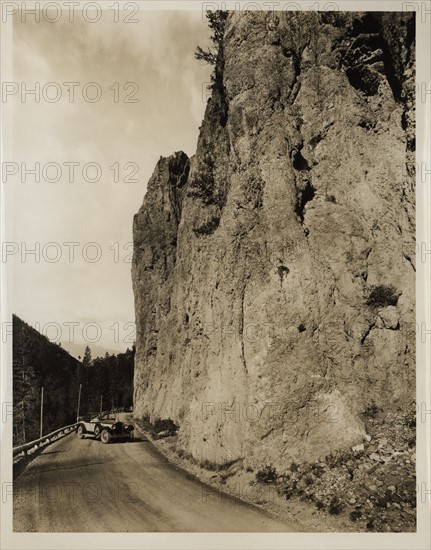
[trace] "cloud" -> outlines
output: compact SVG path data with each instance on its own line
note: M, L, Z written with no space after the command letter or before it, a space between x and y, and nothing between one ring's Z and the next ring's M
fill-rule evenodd
M195 61L193 53L198 44L205 45L208 40L208 28L202 22L200 12L140 11L138 24L115 24L110 17L103 17L98 24L90 24L78 19L72 24L65 19L55 24L14 21L13 59L15 80L31 87L38 81L42 87L50 82L57 82L63 92L58 103L34 102L30 95L23 104L16 95L11 102L14 112L13 160L30 164L57 163L62 169L62 178L56 183L36 182L30 177L23 184L17 176L6 185L7 224L12 230L13 239L30 247L55 242L62 250L61 260L56 263L45 262L42 253L38 264L29 255L25 263L18 260L18 254L13 260L14 291L12 309L30 324L91 319L109 327L115 322L126 323L134 319L130 264L124 261L131 250L122 248L132 241L132 219L142 202L148 180L160 155L166 156L178 150L194 153L205 104L202 100L202 82L209 82L210 68ZM123 170L124 163L133 162L139 166L138 183L114 182L114 168L117 161L122 181L130 170ZM82 248L88 242L97 242L103 252L100 261L91 264L82 257ZM95 104L82 99L84 84L95 81L102 89L102 99ZM101 181L93 183L86 182L81 169L88 162L98 162L102 171ZM124 99L134 86L123 89L126 82L137 82L139 103L125 103ZM67 258L68 249L63 242L78 241L77 257L72 265ZM68 171L63 162L79 162L74 182L68 182ZM78 82L75 101L70 103L65 82ZM112 346L112 335L100 344ZM119 253L119 262L114 261L115 246ZM114 93L119 92L119 103L114 102Z

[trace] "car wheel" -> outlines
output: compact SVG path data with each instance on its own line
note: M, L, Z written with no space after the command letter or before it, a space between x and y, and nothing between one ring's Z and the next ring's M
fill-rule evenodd
M111 436L110 432L106 429L103 429L101 432L100 438L102 442L102 443L106 444L110 442Z
M94 434L97 438L99 436L101 432L101 429L100 425L96 425L94 429Z
M81 424L78 428L78 435L79 439L83 439L84 437L84 429L82 425Z

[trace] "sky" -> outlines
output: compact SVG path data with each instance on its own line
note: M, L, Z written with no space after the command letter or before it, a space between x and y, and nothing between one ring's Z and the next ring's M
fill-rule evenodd
M6 223L9 246L7 260L13 279L11 311L55 341L96 344L105 348L123 350L133 342L134 305L131 280L132 228L133 217L142 203L147 183L159 158L183 149L189 156L194 154L206 103L205 87L210 78L211 67L194 59L195 46L208 44L209 31L201 12L141 11L134 17L136 23L115 23L112 12L104 11L100 21L92 24L77 16L72 24L65 17L56 23L13 20L13 74L15 83L6 108L13 109L13 146L10 171L18 171L6 180ZM38 162L39 183L28 171L35 168ZM29 92L37 83L41 92L37 98Z

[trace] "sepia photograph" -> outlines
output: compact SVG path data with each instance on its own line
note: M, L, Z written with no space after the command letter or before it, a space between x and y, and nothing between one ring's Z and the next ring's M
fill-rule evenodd
M2 387L2 519L5 548L430 548L430 251L430 54L431 6L429 2L73 2L6 2L2 3L1 151Z

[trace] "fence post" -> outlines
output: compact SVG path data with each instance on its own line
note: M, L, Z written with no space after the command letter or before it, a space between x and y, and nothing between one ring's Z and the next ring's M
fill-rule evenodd
M78 421L80 409L80 405L81 393L82 384L80 384L79 387L78 401L77 414L77 421Z
M40 419L40 438L42 438L43 434L43 405L44 393L44 389L42 386L41 391L41 400Z

